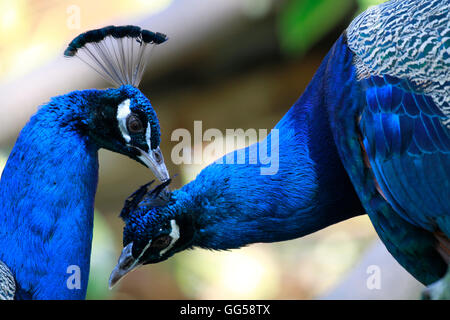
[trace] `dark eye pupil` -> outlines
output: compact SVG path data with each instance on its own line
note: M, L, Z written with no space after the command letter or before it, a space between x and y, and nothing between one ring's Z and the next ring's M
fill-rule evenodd
M142 131L143 127L141 122L140 119L133 115L131 115L127 120L127 124L128 130L132 133L137 133Z
M130 126L131 129L134 130L139 130L140 126L138 122L137 121L133 121Z
M154 240L151 246L158 249L163 249L167 247L170 243L171 241L171 237L169 236L162 236Z

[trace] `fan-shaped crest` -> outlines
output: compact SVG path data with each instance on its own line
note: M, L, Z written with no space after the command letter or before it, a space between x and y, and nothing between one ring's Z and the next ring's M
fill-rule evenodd
M141 80L143 72L153 47L158 44L165 42L168 39L166 35L142 29L140 27L128 25L130 26L110 26L85 32L76 37L68 46L64 53L65 57L71 57L76 56L100 74L103 78L117 86L129 84L137 87Z

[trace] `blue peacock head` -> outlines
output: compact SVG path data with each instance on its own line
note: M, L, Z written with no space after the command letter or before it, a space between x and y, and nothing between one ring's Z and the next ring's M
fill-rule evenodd
M190 246L194 232L194 228L192 221L188 215L179 214L175 208L173 195L167 188L172 180L168 180L150 191L148 189L152 182L143 186L134 193L125 201L125 205L120 215L125 222L125 226L123 234L123 242L124 248L117 264L110 277L109 286L113 286L128 273L139 266L164 261L176 253L185 249Z
M90 114L88 124L89 134L99 146L128 156L150 168L160 181L168 181L169 175L160 148L160 128L157 116L149 100L138 88L149 56L153 47L166 41L167 37L160 33L154 33L148 30L144 30L136 26L109 26L104 28L88 31L77 36L68 46L64 53L65 57L78 57L102 76L117 87L105 90L88 91L85 96L90 106L89 110Z

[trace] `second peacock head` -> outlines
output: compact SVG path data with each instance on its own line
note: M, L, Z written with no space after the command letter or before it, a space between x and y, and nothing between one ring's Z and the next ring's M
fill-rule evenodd
M194 226L190 215L183 214L176 208L176 192L170 192L167 187L171 180L168 180L152 190L147 190L152 183L143 186L127 199L120 215L125 222L124 235L123 243L124 247L117 265L111 274L109 282L110 288L114 286L120 279L133 270L142 265L161 262L167 259L176 253L189 248L192 244L194 233Z

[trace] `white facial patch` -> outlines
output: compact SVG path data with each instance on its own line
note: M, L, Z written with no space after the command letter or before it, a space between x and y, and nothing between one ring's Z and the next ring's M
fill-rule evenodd
M151 129L150 122L148 122L146 132L146 141L149 148L150 151L151 149Z
M170 235L172 239L171 242L168 247L160 251L160 256L161 256L166 252L171 249L180 236L180 231L178 226L175 220L171 220L171 227L172 229Z
M119 126L119 128L124 139L128 144L131 140L131 138L128 132L126 124L127 118L131 112L130 107L130 99L126 99L118 106L117 113L117 118Z

